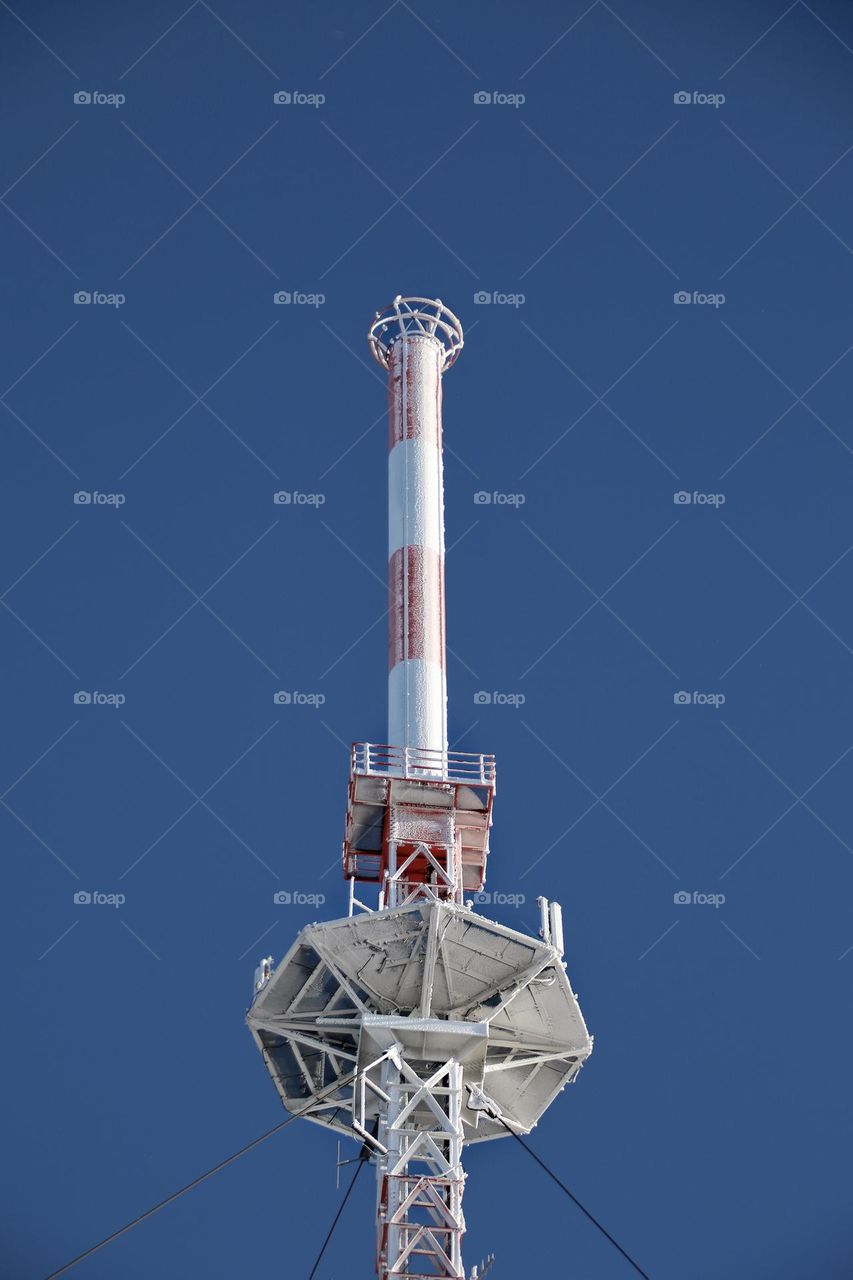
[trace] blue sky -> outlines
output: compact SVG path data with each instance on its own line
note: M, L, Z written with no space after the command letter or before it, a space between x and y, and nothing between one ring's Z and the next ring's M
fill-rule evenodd
M372 312L399 292L441 296L463 320L467 345L445 384L450 728L460 747L497 753L499 782L488 889L526 901L490 907L499 920L535 932L537 893L563 902L569 972L597 1046L588 1066L533 1132L531 1143L656 1280L790 1280L848 1275L853 848L853 514L852 12L835 0L494 3L151 3L2 3L0 422L6 490L2 521L2 957L8 997L2 1253L7 1274L36 1280L277 1121L282 1113L242 1020L258 956L281 956L304 923L345 912L338 862L350 741L385 737L385 397L364 337ZM229 1277L251 1265L306 1276L336 1206L334 1137L300 1123L80 1267L81 1278ZM630 1275L625 1262L509 1141L468 1152L466 1261L496 1253L495 1280L538 1266L603 1280ZM371 1273L374 1191L362 1178L318 1276ZM326 900L275 905L279 890Z

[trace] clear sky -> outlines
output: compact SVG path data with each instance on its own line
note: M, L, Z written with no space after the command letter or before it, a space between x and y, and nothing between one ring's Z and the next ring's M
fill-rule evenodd
M498 920L535 932L539 892L564 904L569 972L596 1043L591 1060L529 1139L656 1280L832 1280L851 1274L849 1182L853 854L853 426L853 110L853 11L839 0L568 0L564 3L206 0L127 3L0 2L0 174L2 538L2 965L5 979L3 1273L36 1280L277 1121L282 1110L242 1021L258 956L281 956L304 923L345 913L339 858L350 741L385 737L385 393L364 341L371 313L399 292L443 297L466 325L466 348L445 383L450 735L462 748L496 752L499 782L488 882ZM86 1280L307 1274L336 1206L334 1136L299 1123L79 1268ZM513 1142L469 1151L467 1265L495 1251L494 1280L530 1273L622 1280L629 1268ZM373 1188L362 1178L318 1278L372 1274Z

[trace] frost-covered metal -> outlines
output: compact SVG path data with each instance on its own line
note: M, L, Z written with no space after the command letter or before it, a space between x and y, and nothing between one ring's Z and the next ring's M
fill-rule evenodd
M533 937L475 913L471 899L484 885L495 787L494 756L448 750L444 645L444 535L441 430L441 378L462 349L462 325L438 300L399 297L377 316L369 332L370 349L389 375L389 586L391 595L389 661L389 744L356 743L352 749L344 843L344 874L349 884L349 915L305 927L274 972L270 957L262 961L247 1022L285 1107L367 1145L376 1169L377 1277L463 1280L463 1145L529 1131L564 1086L574 1080L593 1047L563 963L563 921L559 905L540 898L541 936Z
M391 306L378 313L368 335L374 359L388 372L389 443L388 477L389 633L388 741L396 745L442 751L447 743L444 564L445 558L441 400L442 374L456 359L463 343L461 324L440 301L398 297Z

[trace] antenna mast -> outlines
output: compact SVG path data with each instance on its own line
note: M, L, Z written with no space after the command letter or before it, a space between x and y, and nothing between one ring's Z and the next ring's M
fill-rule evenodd
M373 320L367 337L374 357L388 373L389 435L389 627L388 744L353 744L343 853L350 904L346 918L306 926L274 973L271 960L263 962L247 1021L286 1108L367 1144L376 1170L376 1273L379 1280L466 1280L462 1256L463 1144L529 1132L560 1090L574 1080L593 1047L563 964L562 916L558 904L539 899L543 926L538 939L474 913L470 897L484 886L495 785L494 756L450 751L447 736L441 380L464 346L461 323L439 300L399 296ZM363 902L359 885L376 888L375 907Z

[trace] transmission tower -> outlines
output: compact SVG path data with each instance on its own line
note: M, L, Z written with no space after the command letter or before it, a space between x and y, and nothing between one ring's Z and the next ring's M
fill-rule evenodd
M368 334L372 354L388 375L389 433L389 652L387 744L353 744L342 860L350 897L347 917L306 926L275 969L270 957L260 963L247 1023L286 1108L366 1144L376 1171L376 1274L380 1280L467 1280L462 1258L464 1145L529 1132L560 1090L575 1079L593 1046L564 967L561 906L540 897L540 937L513 930L475 911L472 900L484 887L495 786L494 756L448 750L447 723L441 381L464 347L461 323L439 300L401 296L375 317Z

